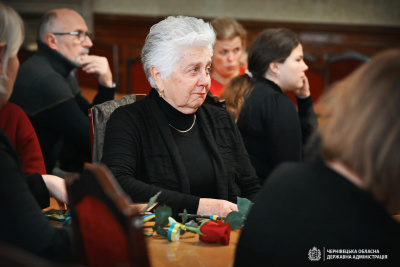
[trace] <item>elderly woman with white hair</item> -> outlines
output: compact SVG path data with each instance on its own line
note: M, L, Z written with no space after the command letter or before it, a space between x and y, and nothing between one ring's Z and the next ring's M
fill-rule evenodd
M36 173L25 175L16 152L4 131L0 128L0 216L1 220L0 235L0 242L11 244L41 256L57 261L66 262L73 261L74 250L72 244L72 232L66 229L54 228L40 210L49 205L49 194L64 202L67 201L64 179L51 175L43 175ZM0 110L6 105L11 94L19 66L17 55L19 48L23 41L23 22L17 13L10 7L0 2Z
M102 162L109 167L122 187L130 196L134 202L145 202L159 191L162 191L157 202L171 206L174 216L185 209L190 213L225 216L230 212L237 210L236 200L238 196L253 200L260 188L256 174L250 162L239 132L229 113L223 109L203 103L210 86L210 75L212 48L215 41L215 34L210 24L196 18L179 16L175 17L170 16L152 27L142 51L142 59L147 78L153 88L147 97L140 101L117 109L111 116L106 128Z

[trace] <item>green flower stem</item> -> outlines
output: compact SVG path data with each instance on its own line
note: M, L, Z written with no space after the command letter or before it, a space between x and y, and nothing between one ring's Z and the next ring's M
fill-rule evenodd
M203 235L205 235L201 232L200 228L191 227L189 226L185 226L185 230L196 234Z

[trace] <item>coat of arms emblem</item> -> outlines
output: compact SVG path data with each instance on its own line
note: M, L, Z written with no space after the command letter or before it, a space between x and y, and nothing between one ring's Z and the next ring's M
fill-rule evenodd
M319 261L321 258L321 251L315 247L313 247L313 248L309 250L308 255L309 260L312 261Z

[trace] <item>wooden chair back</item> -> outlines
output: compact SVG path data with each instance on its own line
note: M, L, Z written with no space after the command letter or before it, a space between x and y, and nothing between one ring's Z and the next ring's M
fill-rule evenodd
M328 56L326 64L325 81L325 88L327 88L335 82L340 80L344 78L351 73L358 67L365 62L369 61L370 57L355 51L348 51L343 53Z
M140 94L149 94L151 87L148 81L144 71L142 62L140 57L135 57L137 58L131 58L127 59L127 77L128 91L129 93Z
M142 221L140 216L132 211L129 206L131 202L129 197L125 195L110 171L104 165L96 164L91 167L86 168L79 178L66 178L67 187L70 205L73 226L79 262L87 266L150 266L149 261L146 244L142 230Z

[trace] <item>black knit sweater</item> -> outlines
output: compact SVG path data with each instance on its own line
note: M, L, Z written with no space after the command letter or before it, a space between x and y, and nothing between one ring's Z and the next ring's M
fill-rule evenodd
M312 104L311 96L304 99L297 99L298 105L298 113L294 104L282 91L280 87L271 81L266 79L257 79L251 92L245 100L244 104L237 123L242 136L251 161L262 183L266 180L271 171L282 162L302 160L302 148L315 128L317 124L316 116Z
M197 213L200 196L193 196L187 171L183 162L182 157L172 135L167 119L157 103L158 93L153 89L144 100L118 108L111 116L107 124L104 144L102 161L111 169L121 186L130 196L134 202L146 202L159 191L163 191L157 201L171 207L175 216L186 208L189 213ZM253 200L260 187L254 170L249 160L239 132L233 120L226 110L208 105L203 105L196 112L198 126L209 150L216 180L217 198L237 202L237 196L245 197Z
M21 107L29 117L36 131L43 154L47 172L50 173L59 157L64 138L68 139L82 157L90 158L90 147L89 124L87 114L88 110L92 105L81 95L75 75L74 71L76 67L73 63L59 53L38 40L38 49L37 53L24 62L19 69L14 88L10 101ZM115 90L99 85L98 92L92 104L98 104L113 99Z

